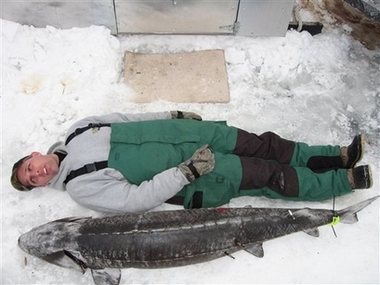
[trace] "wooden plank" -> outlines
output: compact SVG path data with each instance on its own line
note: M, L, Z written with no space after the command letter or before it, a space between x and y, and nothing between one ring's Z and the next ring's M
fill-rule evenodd
M146 103L160 100L172 102L187 103L202 103L211 102L224 103L229 102L229 89L224 54L224 50L206 50L186 53L162 54L146 54L126 52L124 60L125 66L125 82L129 87L135 91L135 97L133 101L139 103Z

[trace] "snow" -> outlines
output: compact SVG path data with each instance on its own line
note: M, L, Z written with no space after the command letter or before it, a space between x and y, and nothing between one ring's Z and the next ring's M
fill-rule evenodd
M374 177L374 186L368 190L358 190L351 194L336 198L336 208L342 208L379 194L380 94L380 50L370 51L352 38L347 30L336 28L324 29L323 33L313 37L306 32L288 31L284 38L254 38L231 36L189 36L155 35L113 36L106 27L95 26L62 30L52 27L36 28L2 20L2 66L1 95L2 115L1 134L2 207L1 284L93 284L89 270L85 274L56 266L28 255L17 247L17 238L23 233L38 225L67 216L100 216L101 214L83 208L71 200L66 193L46 188L39 188L27 193L15 191L8 182L13 162L34 150L46 151L51 144L63 137L68 127L77 120L86 116L118 111L129 113L175 110L187 110L199 113L207 120L227 120L229 124L257 133L273 131L288 139L315 144L331 144L348 145L355 134L362 132L367 136L367 150L361 164L371 164ZM379 200L358 213L359 222L355 224L339 224L335 226L337 239L329 226L321 227L319 239L301 232L264 243L265 257L260 259L242 251L234 254L235 259L225 257L211 262L178 268L146 270L138 269L123 269L121 284L168 284L307 283L379 283ZM228 104L186 104L161 101L144 104L131 103L135 94L123 82L123 51L159 53L185 52L206 49L223 49L225 53L231 98ZM317 202L294 202L247 197L232 200L228 206L279 207L300 208L304 207L332 209L332 200ZM174 209L179 207L164 205L154 210Z

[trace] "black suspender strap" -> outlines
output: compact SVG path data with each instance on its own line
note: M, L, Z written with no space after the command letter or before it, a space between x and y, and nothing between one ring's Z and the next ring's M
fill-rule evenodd
M65 144L66 145L75 137L80 134L81 134L86 131L93 128L98 128L98 129L105 126L109 127L112 125L109 123L100 123L96 124L90 123L88 126L80 128L78 128L72 133L67 137Z
M184 203L185 197L183 196L177 195L179 196L174 196L166 201L166 203L178 205L182 205L186 208L202 208L203 200L203 192L201 191L195 191L192 197L192 204L188 205L184 205Z
M70 172L63 183L66 184L71 180L77 177L78 176L96 171L102 169L107 168L108 164L108 161L99 161L101 162L96 162L84 165L83 167L77 169ZM67 137L65 144L66 145L74 138L78 135L79 135L88 130L94 128L98 128L98 129L105 126L109 127L112 125L109 123L99 123L95 124L91 123L88 126L80 128L78 128L72 133Z
M101 162L96 162L84 165L83 167L77 169L70 172L63 183L66 184L71 180L77 177L78 176L96 171L102 169L107 168L108 165L108 161L99 161Z

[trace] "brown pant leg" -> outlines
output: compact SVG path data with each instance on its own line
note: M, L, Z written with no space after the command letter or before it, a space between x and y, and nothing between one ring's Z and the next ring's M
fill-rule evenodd
M240 157L242 168L242 180L240 186L240 190L245 190L266 187L268 187L273 190L284 196L293 197L298 197L299 193L299 186L297 174L293 167L279 164L273 161L266 161L266 160L248 157Z
M264 159L269 160L274 160L281 164L289 164L292 158L295 146L295 142L286 140L275 134L271 132L266 132L259 136L255 134L247 132L238 128L238 132L236 146L233 153L241 157L252 157Z

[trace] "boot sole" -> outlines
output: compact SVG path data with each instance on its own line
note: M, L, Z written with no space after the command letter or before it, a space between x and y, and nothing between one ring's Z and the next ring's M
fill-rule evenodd
M365 135L361 134L360 137L360 148L361 150L359 155L352 163L350 168L354 168L359 161L363 158L363 155L365 151Z
M367 189L372 187L373 185L373 179L371 167L369 164L367 169L368 169L369 184L367 188L366 186Z

